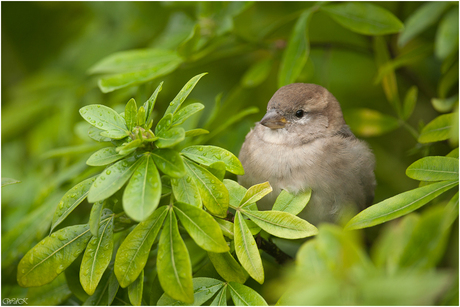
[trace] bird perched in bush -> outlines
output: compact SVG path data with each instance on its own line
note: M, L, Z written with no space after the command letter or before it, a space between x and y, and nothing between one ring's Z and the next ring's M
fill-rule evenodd
M240 160L245 170L245 175L239 177L239 183L246 187L267 181L272 185L274 191L258 202L259 210L270 210L276 198L282 189L294 194L312 188L311 200L299 216L316 225L322 222L338 222L348 205L360 210L372 203L374 197L375 177L373 172L375 163L373 154L364 142L356 138L345 123L339 102L329 91L321 86L313 84L296 83L281 87L269 101L266 114L247 135L239 155Z

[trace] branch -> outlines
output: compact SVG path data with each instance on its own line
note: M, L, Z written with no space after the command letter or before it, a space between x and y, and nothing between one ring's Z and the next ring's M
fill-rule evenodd
M262 238L259 233L256 239L258 246L258 247L264 251L275 259L277 263L281 265L289 261L292 261L293 259L292 257L285 253L277 246L270 240L267 240L263 238Z

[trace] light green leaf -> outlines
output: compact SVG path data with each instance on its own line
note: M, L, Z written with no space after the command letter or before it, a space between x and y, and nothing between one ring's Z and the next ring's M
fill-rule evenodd
M172 122L172 126L179 125L183 123L187 119L194 114L204 109L204 105L200 103L193 103L191 104L181 108L174 114Z
M268 306L268 305L261 295L254 290L247 286L234 282L229 282L228 287L233 301L235 306Z
M170 114L174 115L179 108L202 77L208 73L203 73L198 75L197 75L190 79L176 96L170 104L165 112L165 115Z
M81 108L79 111L82 117L89 123L95 127L102 130L109 131L118 131L121 133L128 133L125 121L116 111L108 107L103 105L96 105L89 105Z
M227 306L227 285L224 285L224 286L218 293L214 299L211 303L210 306Z
M174 211L184 227L195 242L199 246L205 250L210 252L221 253L229 251L229 248L224 238L218 223L213 218L213 217L203 210L192 205L184 203L176 202L174 205Z
M106 131L102 131L100 134L100 136L109 138L117 140L119 140L124 138L129 135L127 131L113 130L108 130Z
M134 158L127 158L121 161L120 161L109 167L98 176L89 190L88 199L89 202L95 202L103 200L109 197L119 190L131 176L135 170L139 163L139 160L135 160Z
M80 281L84 290L90 295L94 294L96 288L109 264L112 257L113 249L113 215L104 221L101 221L97 237L93 236L89 242L84 254L80 269Z
M429 156L418 160L409 166L406 171L406 175L410 178L417 180L424 181L458 180L459 176L459 160L455 158L438 156Z
M310 49L309 42L309 37L307 28L313 12L311 9L307 9L302 14L297 21L291 33L285 50L283 53L278 74L278 87L281 87L296 81L307 61Z
M116 147L116 152L117 152L122 155L127 155L133 152L142 144L142 140L140 139L137 139L124 143L120 146Z
M163 82L161 82L155 90L154 92L149 99L145 102L143 106L144 108L146 117L145 122L146 123L148 124L152 118L152 113L154 109L155 104L159 93L162 89Z
M136 120L137 124L137 126L144 127L145 127L146 123L145 121L146 117L145 110L143 106L140 106L138 111L137 114ZM153 122L152 123L153 125Z
M85 250L87 242L91 239L91 234L88 225L76 225L61 229L47 237L26 253L19 263L18 268L17 280L19 285L23 287L31 287L44 285L54 280L60 274Z
M258 248L254 239L249 229L244 221L242 214L238 210L235 215L234 232L234 236L235 250L238 258L240 262L244 269L248 272L250 276L258 282L258 283L263 284L264 280L264 272L261 259Z
M443 99L439 98L432 98L431 101L432 105L437 112L443 113L452 111L453 108L455 104L458 104L459 98L458 94L448 98Z
M244 74L242 78L241 83L243 87L255 87L259 85L268 78L273 65L273 58L267 58L259 61L251 65L247 71Z
M166 131L162 131L157 135L158 139L155 143L157 147L161 148L170 147L171 147L179 143L184 140L185 136L185 132L183 128L181 127L174 127Z
M436 2L427 2L423 4L406 20L405 25L405 29L400 35L398 39L398 45L401 47L405 45L410 40L415 37L437 21L445 10L449 5L449 2L434 1Z
M155 128L155 134L157 134L163 131L167 131L172 125L172 121L173 115L171 114L167 114L161 118Z
M224 162L220 161L218 162L212 163L210 166L206 167L205 168L217 178L221 181L223 181L224 178L226 173L226 166Z
M224 236L225 236L233 240L234 236L234 224L231 222L223 219L217 218L215 218L216 221L219 225Z
M240 185L235 181L227 179L224 179L223 182L225 186L229 193L229 202L230 206L235 208L239 206L240 202L246 193L247 189Z
M90 230L93 236L98 236L98 232L100 224L101 215L104 204L104 201L101 201L94 203L91 210L89 221Z
M12 178L8 178L2 177L1 180L1 187L2 187L13 184L20 183L20 181Z
M84 145L69 146L57 148L47 151L40 156L41 159L46 159L58 157L62 157L79 156L88 152L91 152L95 150L100 149L100 144L82 144Z
M230 252L218 253L208 252L209 259L210 259L214 267L221 277L228 281L232 281L244 284L248 276L247 272L243 268L234 258Z
M238 205L238 207L242 208L246 207L251 204L256 202L268 194L273 190L268 181L263 183L252 186L248 189Z
M304 220L296 216L286 212L276 211L251 211L241 210L241 212L248 217L261 228L272 235L283 238L292 239L298 239L315 235L319 232L316 227Z
M161 195L161 179L158 171L150 154L149 154L141 158L138 166L134 172L123 194L123 208L126 214L135 221L142 221L149 217L158 206Z
M170 208L160 237L157 261L157 268L159 280L162 287L166 294L172 298L191 305L194 301L191 263L187 248L179 233L176 217L172 208Z
M440 141L448 139L454 118L454 113L440 115L425 126L420 133L418 141L421 143L427 143Z
M181 153L190 159L195 161L203 165L209 166L216 162L224 162L226 166L226 170L237 175L244 175L244 170L241 163L235 155L228 151L216 146L212 146L195 145L184 148Z
M417 100L418 93L418 89L416 86L412 86L407 92L403 103L403 109L402 111L403 119L407 120L412 114L416 104Z
M88 136L92 139L98 142L110 142L111 140L110 138L106 137L100 135L100 133L105 132L93 126L90 126L88 129Z
M160 148L153 151L151 155L156 165L160 171L169 176L173 178L180 178L187 174L186 172L185 165L183 159L177 151L167 148Z
M311 197L311 193L312 193L311 189L307 189L307 190L295 195L290 193L286 190L282 190L275 202L271 210L277 211L281 211L290 213L296 215L300 213L305 207L308 203Z
M127 128L130 132L137 124L137 106L136 101L132 98L131 98L126 105L125 110L124 116Z
M324 5L320 9L325 12L337 22L344 27L361 34L368 35L382 35L400 32L404 27L403 23L389 11L381 7L374 4L358 2L349 2L345 3Z
M85 199L88 195L91 186L96 179L96 177L92 177L81 182L70 189L63 197L59 203L54 214L52 223L51 228L51 232Z
M441 21L436 34L435 43L435 52L436 56L440 59L444 59L451 54L457 49L458 51L459 29L459 14L458 7L453 7L444 17Z
M121 154L116 151L116 147L108 147L99 150L90 156L86 162L87 165L94 166L103 166L117 161L126 156L126 154Z
M201 167L190 161L185 160L186 169L192 177L200 192L200 195L203 203L210 213L216 216L221 217L226 217L229 201L229 195L227 190L221 181L220 181L213 175L208 171Z
M142 302L143 291L144 277L144 270L142 270L139 276L133 283L129 285L128 290L128 296L130 301L133 306L141 306Z
M193 137L206 134L209 134L209 131L204 129L198 128L199 129L194 129L186 131L185 133L185 137Z
M244 220L250 231L253 236L257 235L261 230L261 229L257 224L250 220L244 219L246 220Z
M115 274L120 284L120 286L124 288L128 286L137 279L147 262L150 250L160 230L168 211L166 206L162 206L157 209L148 219L138 224L127 236L120 246L116 255L114 269Z
M419 208L446 191L458 185L458 181L442 181L408 191L389 198L362 211L349 221L345 228L348 229L359 229L374 226L407 214Z
M369 137L382 135L391 131L399 127L399 122L397 118L383 114L377 111L369 109L362 108L360 109L350 109L344 111L344 117L350 128L356 135L364 137Z
M459 215L459 192L457 192L445 207L445 210L443 224L444 229L448 228L452 225Z
M194 206L200 208L202 207L202 203L201 199L200 192L191 175L187 174L180 178L171 178L171 182L173 194L177 201L189 204Z
M100 282L93 295L90 296L84 301L83 306L90 306L107 305L109 298L108 293L109 283L110 277L112 274L111 270L107 270L103 275L103 276Z
M458 147L454 149L445 156L448 157L458 158L457 159L459 158L459 149Z

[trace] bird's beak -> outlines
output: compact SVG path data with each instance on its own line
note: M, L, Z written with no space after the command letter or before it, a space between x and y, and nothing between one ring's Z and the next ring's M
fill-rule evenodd
M261 124L271 129L277 129L284 128L287 122L285 117L280 114L274 109L270 110L269 110L261 120L260 123Z

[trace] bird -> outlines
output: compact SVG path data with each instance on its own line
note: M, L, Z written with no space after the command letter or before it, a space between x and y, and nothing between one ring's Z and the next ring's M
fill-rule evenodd
M268 102L266 114L246 136L238 157L245 171L244 175L238 176L238 182L245 188L268 181L273 189L271 193L257 202L258 210L270 210L279 194L283 190L295 195L311 189L311 198L302 212L297 215L314 225L325 222L340 223L350 209L354 211L361 210L372 204L376 182L374 173L375 157L368 145L354 135L346 123L338 100L325 88L319 85L308 83L292 83L279 88Z

